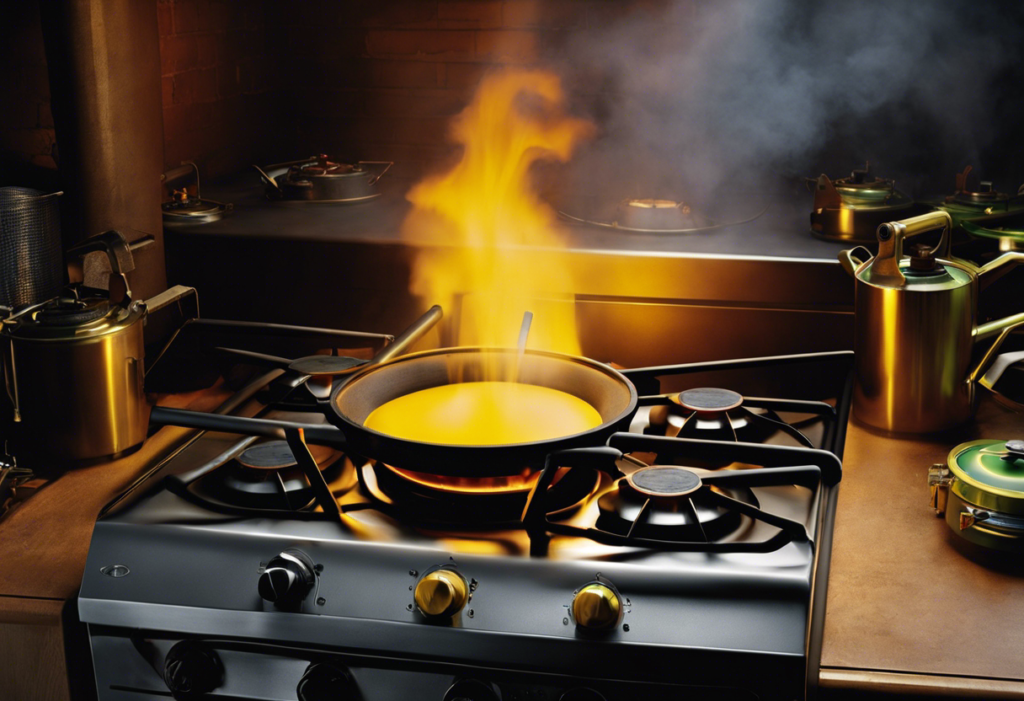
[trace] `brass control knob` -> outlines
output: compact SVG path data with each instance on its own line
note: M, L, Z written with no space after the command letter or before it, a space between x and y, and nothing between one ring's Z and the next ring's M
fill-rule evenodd
M576 626L590 630L607 630L616 626L622 617L622 604L618 594L610 587L597 581L586 585L578 591L572 603L572 612Z
M444 568L440 568L423 575L416 585L414 593L415 604L420 612L428 618L450 618L460 611L465 605L468 599L469 588L464 578L456 571Z

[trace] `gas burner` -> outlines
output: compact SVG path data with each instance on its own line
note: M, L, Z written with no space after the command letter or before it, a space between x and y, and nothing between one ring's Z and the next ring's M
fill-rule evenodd
M834 416L834 408L827 403L746 398L733 391L717 388L695 388L664 397L664 404L652 407L649 417L649 424L644 430L644 434L684 438L701 438L713 440L755 443L766 443L778 438L781 432L803 447L814 447L814 442L796 426L815 423L819 417ZM796 418L785 419L777 412L792 412Z
M601 496L598 501L600 513L596 523L598 528L618 535L664 541L685 541L708 542L718 541L740 529L744 520L741 513L708 496L701 477L709 471L694 468L656 465L642 468L616 481L613 489ZM757 499L751 490L743 487L727 489L709 487L716 493L758 508Z
M630 198L613 202L592 202L585 204L574 204L571 208L577 215L560 210L559 215L568 220L597 227L632 233L649 234L676 234L704 232L746 223L758 218L766 211L767 206L756 213L747 206L738 218L733 211L721 218L696 210L683 200L656 198Z
M414 524L475 529L518 525L537 478L537 472L525 472L521 475L498 477L464 478L447 477L400 469L377 463L363 467L359 474L364 491L376 501L387 505L386 511ZM566 470L558 473L548 489L547 505L549 518L560 519L572 516L597 490L601 480L598 475Z
M813 492L839 482L842 467L833 454L801 448L645 436L629 433L613 434L605 447L565 452L558 461L572 472L601 473L614 479L614 486L598 498L598 516L591 527L577 522L558 523L547 517L546 488L556 471L550 464L541 474L522 519L531 541L531 555L547 555L552 535L583 537L606 545L656 549L667 551L720 553L771 552L794 542L805 542L811 537L804 522L761 506L754 489L801 486ZM687 465L645 464L636 456L652 454L670 460L686 459ZM726 464L730 468L709 470L689 466L695 462L703 464ZM627 475L621 470L627 462L640 467ZM760 540L750 537L747 530L769 536ZM729 537L742 530L744 536Z
M249 509L295 511L312 509L314 502L313 488L299 467L288 444L282 440L274 440L254 444L246 449L234 459L197 482L192 488L198 496L218 501L229 506ZM346 462L337 451L325 447L309 445L310 451L329 484L340 476Z
M380 193L376 186L377 182L394 164L386 161L360 161L356 163L333 162L325 153L315 157L263 167L255 166L267 186L267 197L274 200L352 204L366 202L379 197Z

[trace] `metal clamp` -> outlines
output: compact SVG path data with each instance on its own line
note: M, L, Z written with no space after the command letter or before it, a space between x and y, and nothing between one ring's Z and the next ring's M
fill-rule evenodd
M959 514L959 529L962 531L972 527L976 522L988 520L992 515L990 512L968 506L965 506L964 510Z
M928 473L928 482L930 490L930 500L931 506L935 509L936 515L942 516L947 509L949 489L953 481L953 477L949 469L945 464L938 463L931 466Z

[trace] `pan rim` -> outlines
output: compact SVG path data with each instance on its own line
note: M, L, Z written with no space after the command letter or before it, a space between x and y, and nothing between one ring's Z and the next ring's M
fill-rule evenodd
M602 373L625 388L629 396L626 406L614 416L595 427L582 432L531 442L495 444L457 444L414 441L374 430L353 419L338 408L338 397L363 378L404 362L410 362L423 357L469 353L516 353L518 349L498 346L456 346L415 352L403 355L386 363L366 367L351 376L348 382L333 389L330 398L330 417L332 422L341 421L345 426L337 426L344 431L346 426L384 441L399 443L405 447L426 446L436 450L442 449L489 452L540 449L546 446L564 443L576 443L587 436L604 431L621 423L635 414L638 406L639 395L634 384L625 375L609 365L583 356L578 356L551 351L527 349L525 353L583 365Z

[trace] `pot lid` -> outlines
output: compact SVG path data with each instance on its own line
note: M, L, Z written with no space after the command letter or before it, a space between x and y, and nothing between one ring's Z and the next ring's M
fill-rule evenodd
M884 179L870 173L870 165L866 164L864 169L854 169L848 177L833 180L833 184L847 204L878 204L884 202L895 193L895 181L890 179Z
M1007 440L978 440L957 446L949 455L948 464L950 470L959 482L954 488L969 502L1005 513L1024 515L1024 439Z
M871 260L858 271L858 279L874 286L918 292L929 292L952 289L971 284L973 277L968 271L949 261L934 259L933 267L913 267L919 258L904 258L898 265L904 276L904 282L898 286L893 284L888 278L880 278L872 273Z
M326 154L320 154L314 161L293 166L289 169L288 177L330 176L363 174L367 172L361 165L335 162L331 161Z
M197 223L206 223L218 220L230 209L230 205L214 201L189 197L184 199L163 203L161 207L165 224Z
M3 321L3 331L13 337L43 340L65 340L89 338L117 332L136 322L145 312L145 304L136 301L127 306L111 304L107 297L90 297L84 298L58 297L20 314Z

